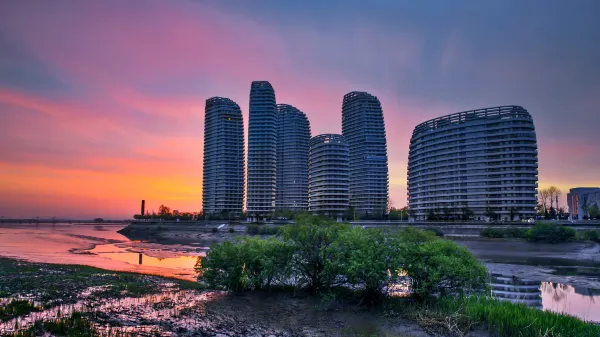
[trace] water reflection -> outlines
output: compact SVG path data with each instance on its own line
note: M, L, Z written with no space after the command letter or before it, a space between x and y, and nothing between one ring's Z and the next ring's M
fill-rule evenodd
M139 265L157 267L176 269L180 269L187 272L193 269L197 260L197 256L185 256L163 257L154 257L146 255L140 252L132 252L127 250L129 249L113 244L108 244L104 245L99 245L89 251L89 252L108 259L125 262L134 265Z
M0 256L22 259L34 262L87 265L110 270L127 271L160 275L195 280L196 275L193 269L197 255L202 255L205 248L176 245L164 245L153 243L131 241L117 232L125 225L73 225L69 224L11 225L0 225ZM142 254L141 265L139 255Z
M222 293L212 292L198 293L194 291L167 291L161 294L115 299L84 299L74 304L68 305L62 305L16 318L5 322L0 322L0 336L18 330L23 330L33 325L37 320L48 321L70 316L74 312L91 312L100 313L106 317L118 320L123 327L112 327L105 325L96 325L99 330L117 330L121 332L138 333L152 331L160 331L161 327L158 321L168 319L173 326L188 330L200 327L204 323L196 319L191 320L184 317L191 312L198 313L203 311L206 303L223 295ZM92 294L100 289L89 288L80 295L82 296Z
M537 281L517 278L513 276L508 276L496 274L491 274L491 290L492 296L500 300L513 302L514 303L522 303L532 307L542 309L542 302L540 288L541 282Z
M532 307L559 313L575 316L585 321L591 322L600 323L600 291L594 289L582 288L578 288L565 284L537 281L519 278L512 276L493 274L491 278L491 288L492 296L500 300L522 303Z
M548 310L560 313L564 313L578 317L583 320L593 322L600 323L600 293L598 290L583 288L576 288L569 285L546 282L542 282L541 287L542 299L544 310Z

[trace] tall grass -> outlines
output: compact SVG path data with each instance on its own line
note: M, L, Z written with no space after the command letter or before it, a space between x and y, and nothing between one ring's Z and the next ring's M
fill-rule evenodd
M478 297L474 296L457 298L451 297L442 297L431 302L412 308L421 317L429 317L430 321L442 317L441 321L447 321L453 317L463 317L455 320L466 328L476 325L482 325L496 336L545 337L568 337L572 336L585 337L600 337L600 326L584 322L575 317L532 308L525 305L502 301L486 297Z
M6 336L13 337L23 337L46 336L46 335L55 336L84 337L123 337L138 336L133 332L129 332L119 328L104 330L98 329L95 324L82 314L83 313L75 312L69 317L45 321L36 321L33 326L25 330L20 331L7 334ZM153 335L152 332L148 335Z

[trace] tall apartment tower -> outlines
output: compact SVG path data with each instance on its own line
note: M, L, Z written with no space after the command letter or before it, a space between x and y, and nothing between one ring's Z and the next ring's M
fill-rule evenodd
M310 133L310 124L305 114L293 106L285 104L277 104L278 118L277 157L276 184L276 201L275 205L277 210L305 211L308 210L308 164Z
M350 168L349 173L350 182L349 189L350 206L360 215L382 216L387 212L388 190L389 185L387 147L384 119L381 105L377 97L365 92L350 92L344 96L342 107L342 134L348 143Z
M434 219L441 216L449 218L473 217L478 220L490 219L511 220L534 217L537 198L538 168L537 142L533 119L525 108L518 106L501 106L456 113L436 118L417 125L413 132L410 144L408 163L408 203L414 217L418 220Z
M340 217L348 210L349 204L348 189L349 191L349 150L348 145L344 137L338 134L321 134L310 139L309 162L309 212L316 214Z
M274 211L275 207L276 181L277 151L277 127L278 123L276 103L274 89L268 81L255 81L251 84L249 113L248 146L247 190L246 210L249 216L258 218Z
M213 97L206 100L205 111L204 136L203 181L203 213L208 214L223 214L238 215L242 212L244 191L244 131L242 115L240 108L237 104L228 98Z

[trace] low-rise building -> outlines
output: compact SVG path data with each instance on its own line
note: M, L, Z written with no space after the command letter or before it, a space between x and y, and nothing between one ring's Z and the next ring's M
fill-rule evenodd
M577 187L570 190L567 196L567 201L571 220L581 220L598 216L598 212L597 209L600 208L600 187Z

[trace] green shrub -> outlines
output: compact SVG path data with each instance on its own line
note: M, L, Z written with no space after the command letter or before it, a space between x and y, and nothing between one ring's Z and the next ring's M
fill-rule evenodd
M440 228L436 227L430 227L432 228L428 228L425 230L431 232L435 234L435 236L439 237L443 237L444 235L443 231Z
M330 282L338 275L330 275L325 273L331 269L325 270L326 263L331 260L333 253L329 248L334 242L342 231L348 231L351 227L346 224L340 224L331 219L302 214L296 217L296 224L284 226L281 231L282 238L292 247L294 254L292 265L293 270L297 277L299 282L298 286L303 287L316 292L330 287Z
M480 237L497 238L526 238L527 230L526 228L513 227L509 228L501 228L485 227L480 233Z
M481 238L482 237L495 238L502 238L504 237L504 233L502 230L494 228L489 227L485 227L487 228L482 229L480 233Z
M247 233L251 235L254 235L259 234L259 225L257 224L251 224L247 225Z
M247 233L251 235L274 235L278 233L278 229L277 227L269 226L254 224L251 224L247 225Z
M267 226L263 226L259 228L259 234L262 235L274 235L278 233L278 229L277 227Z
M383 294L383 289L401 273L411 278L411 290L418 298L426 298L434 294L455 294L476 292L485 288L486 270L468 250L451 241L439 238L433 232L408 228L396 233L387 233L377 229L365 229L335 222L330 219L305 215L297 215L295 224L281 227L280 236L262 240L258 237L248 237L213 245L205 257L198 261L196 269L199 273L199 280L206 282L210 288L237 291L251 290L274 286L293 286L319 294L347 292L351 289L356 294L360 294L364 302L376 302ZM260 233L262 227L249 225L249 232L255 229ZM276 231L276 227L264 227Z
M344 282L362 286L362 293L363 299L372 303L382 296L382 289L389 284L390 278L387 270L396 270L400 267L398 259L394 259L390 247L386 242L384 233L377 229L363 229L358 226L347 230L342 231L334 242L328 249L331 259L325 263L325 275L335 277L327 282L334 285L335 281Z
M207 283L211 288L235 291L242 291L258 289L271 286L273 282L285 280L288 274L289 262L291 258L291 251L286 243L274 238L263 240L259 238L246 237L233 242L226 242L212 245L208 253L197 265L196 269L200 274L199 278Z
M554 244L574 239L576 235L576 231L572 228L563 226L558 224L540 222L533 227L528 230L526 234L526 238L530 241L537 242L542 241L540 242L552 243Z
M600 243L600 231L596 230L589 230L584 233L584 238L587 240L593 241L599 243Z
M526 238L527 231L529 231L525 228L516 227L512 227L504 230L504 237L507 238Z
M452 241L438 239L434 236L423 236L420 243L415 241L415 234L405 231L400 233L395 245L399 248L399 257L402 267L407 273L411 280L411 291L418 299L425 299L431 295L438 294L475 293L485 290L487 285L487 270L472 254L469 250Z

